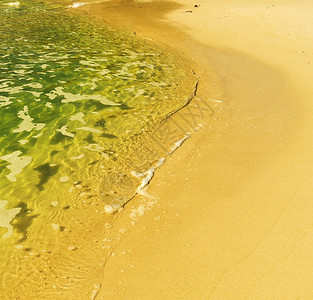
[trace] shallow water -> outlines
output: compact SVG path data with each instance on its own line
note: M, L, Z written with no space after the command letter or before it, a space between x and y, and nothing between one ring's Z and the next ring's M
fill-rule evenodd
M150 140L153 133L166 117L185 105L193 93L195 79L185 64L172 54L167 53L145 41L116 30L103 23L34 1L22 1L18 2L0 1L0 112L1 116L0 135L0 271L0 294L2 299L68 299L76 294L83 281L88 277L97 278L104 245L96 247L92 242L110 226L104 224L105 207L117 208L125 203L133 196L141 182L142 178L132 175L144 172L170 148L165 142L159 148L163 151L152 151Z

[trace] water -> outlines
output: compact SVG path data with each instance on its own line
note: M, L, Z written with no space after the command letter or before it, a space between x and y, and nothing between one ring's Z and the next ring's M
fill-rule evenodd
M169 146L164 143L161 151L151 151L150 143L152 134L165 118L187 103L194 89L195 79L184 63L170 54L144 41L114 29L100 22L34 1L22 1L18 2L0 1L0 241L1 269L0 294L3 299L54 299L70 299L88 276L96 278L98 273L99 257L103 256L103 248L89 245L103 225L104 207L116 208L124 204L134 195L142 179L131 174L144 172L165 153Z

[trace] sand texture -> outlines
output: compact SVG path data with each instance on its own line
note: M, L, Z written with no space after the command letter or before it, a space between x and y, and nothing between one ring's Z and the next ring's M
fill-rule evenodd
M150 39L165 47L171 47L192 60L195 72L200 78L199 90L192 109L184 111L196 128L200 123L203 127L185 141L181 147L166 159L166 163L158 170L148 187L146 195L140 195L131 201L116 219L116 230L123 229L125 233L117 244L111 257L104 266L104 277L95 299L313 299L313 129L313 17L312 1L278 0L243 0L195 1L180 0L174 3L165 1L151 2L113 1L81 6L81 10Z

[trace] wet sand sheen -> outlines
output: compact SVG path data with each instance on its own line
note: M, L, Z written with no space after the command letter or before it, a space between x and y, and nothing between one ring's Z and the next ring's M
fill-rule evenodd
M85 8L89 13L104 17L110 22L131 28L138 33L165 43L169 43L193 56L196 66L195 70L200 77L199 97L224 101L222 112L216 120L208 118L202 123L208 123L178 150L157 173L147 192L159 201L150 207L144 197L135 198L119 216L115 224L116 228L130 228L104 267L104 278L97 299L117 298L146 299L253 299L311 299L312 242L313 238L311 227L313 214L312 197L312 100L313 93L310 81L312 77L312 22L310 16L313 7L309 2L277 1L274 6L268 1L200 1L198 9L186 1L181 0L172 13L166 1L136 5L130 2L96 4ZM208 87L206 74L212 72L212 66L218 76L219 93L212 85ZM136 226L132 227L128 217L144 206L151 210L135 220Z

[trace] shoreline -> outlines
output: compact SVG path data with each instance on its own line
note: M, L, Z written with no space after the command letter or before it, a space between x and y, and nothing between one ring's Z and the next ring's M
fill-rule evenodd
M149 146L153 147L156 152L162 148L159 160L154 162L150 169L140 175L147 174L148 182L144 179L145 185L140 184L140 189L145 188L153 178L159 166L155 168L155 165L159 165L160 160L165 160L177 150L176 144L183 140L180 145L188 139L201 128L204 124L214 122L222 112L223 108L222 101L218 100L221 96L222 91L221 88L222 84L216 75L216 71L211 66L199 67L191 53L185 53L185 49L179 43L185 39L185 34L182 32L177 36L163 34L164 38L159 39L158 34L164 30L170 32L168 24L162 24L155 15L152 20L153 26L147 26L147 20L136 22L141 19L136 9L145 7L145 12L155 12L154 2L149 2L139 3L130 1L130 2L118 4L114 1L108 2L98 2L83 5L68 9L75 13L82 13L101 20L118 29L131 35L137 35L140 39L145 40L159 47L164 51L179 56L180 60L184 59L183 69L190 70L197 79L194 90L189 97L190 99L180 108L166 117L161 124L152 130L146 138L152 141ZM160 8L163 12L177 6L166 1L165 5L160 2L156 2L156 6ZM164 138L157 133L158 129L168 132L171 132L171 136ZM126 206L140 193L139 188L135 193L123 206ZM109 213L117 210L105 206L105 211ZM201 77L193 70L202 71ZM121 12L121 6L125 14L118 18ZM171 44L173 37L178 43ZM209 93L209 98L204 100L201 96L207 97ZM204 69L205 72L209 71L209 74L202 73ZM136 23L131 26L130 21ZM152 169L154 174L150 174ZM177 135L173 135L174 131ZM174 146L175 150L171 150Z
M208 115L200 131L185 142L156 173L147 190L133 199L116 217L111 233L115 238L122 229L125 234L117 241L103 268L103 279L93 299L293 299L312 299L313 293L310 284L313 262L311 258L313 235L311 228L313 214L312 195L313 135L310 125L313 121L311 102L313 92L310 81L313 74L311 56L313 52L313 33L306 29L312 22L309 18L312 7L307 0L299 6L291 1L279 1L274 5L265 0L239 0L231 4L226 0L217 3L200 1L196 9L185 0L179 0L177 4L169 2L106 2L82 6L79 10L104 19L109 23L131 30L164 46L169 45L191 57L200 77L199 101L209 99L217 113L212 120Z

